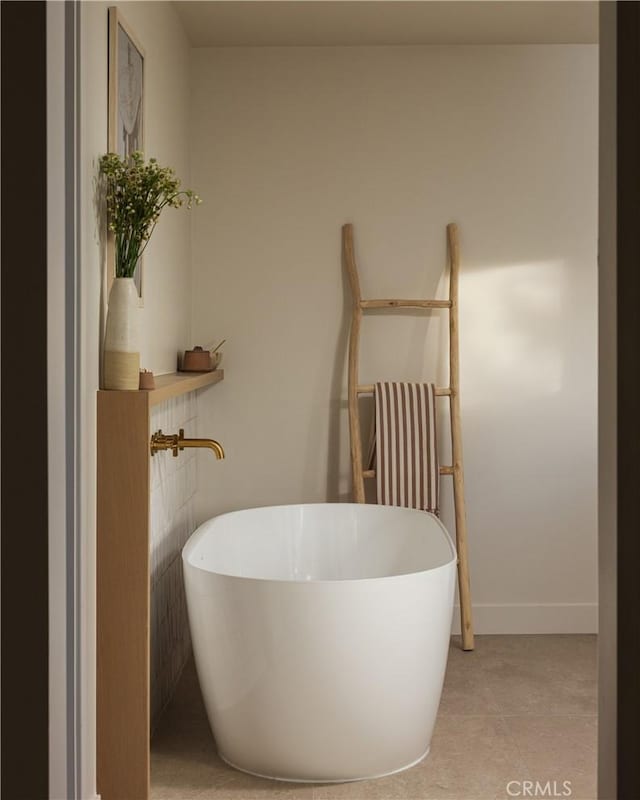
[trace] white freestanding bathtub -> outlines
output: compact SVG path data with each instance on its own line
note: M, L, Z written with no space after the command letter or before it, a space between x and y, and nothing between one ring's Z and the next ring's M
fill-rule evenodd
M419 511L377 505L319 504L260 508L226 514L205 522L191 537L182 552L189 617L199 681L220 756L232 766L257 775L284 780L318 782L347 781L381 776L413 766L428 753L445 673L452 615L457 556L447 531L436 517Z

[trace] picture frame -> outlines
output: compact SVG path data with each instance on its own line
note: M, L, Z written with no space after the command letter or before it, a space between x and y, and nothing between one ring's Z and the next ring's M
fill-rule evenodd
M144 67L145 53L140 41L126 21L118 7L114 6L108 8L108 150L124 158L137 150L144 152L144 85L145 71ZM107 271L109 288L115 276L115 252L113 238L109 233L107 244ZM133 278L139 295L139 305L143 306L144 271L143 257L138 262Z

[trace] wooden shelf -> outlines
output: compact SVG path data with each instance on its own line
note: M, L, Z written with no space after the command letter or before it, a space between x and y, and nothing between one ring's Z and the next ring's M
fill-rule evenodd
M223 369L204 373L173 373L154 377L156 388L148 391L150 407L156 405L174 397L223 381L224 375Z
M152 407L173 398L222 381L224 377L224 370L216 370L205 373L189 373L179 372L155 376L155 389L134 391L99 390L99 394L123 395L131 397L144 395L148 400L148 406Z

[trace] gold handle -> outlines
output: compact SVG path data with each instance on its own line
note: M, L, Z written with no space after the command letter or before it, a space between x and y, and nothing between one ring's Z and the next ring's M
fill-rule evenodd
M163 434L161 430L159 430L152 435L150 444L151 454L153 456L158 452L171 449L174 457L178 457L178 435L175 434L171 435Z

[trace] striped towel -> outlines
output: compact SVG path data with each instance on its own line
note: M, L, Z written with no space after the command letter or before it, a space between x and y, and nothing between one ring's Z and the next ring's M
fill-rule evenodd
M424 510L439 515L439 469L437 449L435 397L434 384L382 382L374 385L375 419L375 434L372 439L369 455L369 467L376 470L378 503Z

